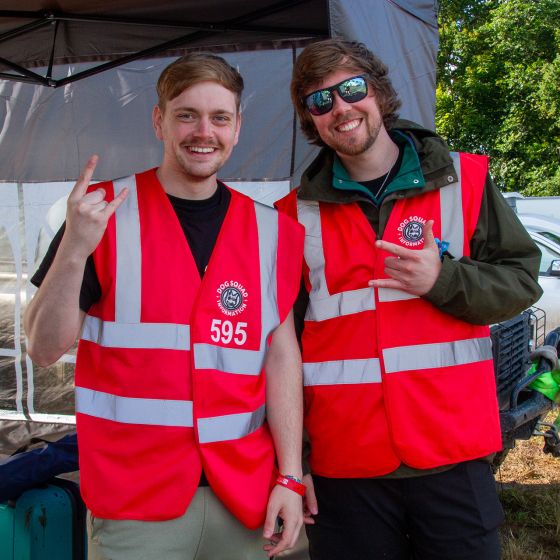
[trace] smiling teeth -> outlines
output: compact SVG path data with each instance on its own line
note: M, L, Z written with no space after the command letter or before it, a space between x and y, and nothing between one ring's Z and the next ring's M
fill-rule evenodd
M190 151L191 151L199 153L210 153L214 151L215 149L216 148L208 147L189 147Z
M346 132L355 129L359 124L359 120L352 120L337 127L338 131Z

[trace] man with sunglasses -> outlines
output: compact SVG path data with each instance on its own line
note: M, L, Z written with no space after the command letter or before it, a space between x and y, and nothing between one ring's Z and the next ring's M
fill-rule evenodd
M296 310L304 361L305 421L310 447L305 513L312 560L451 560L496 560L500 557L498 528L503 516L487 458L502 447L488 324L507 319L531 305L541 295L537 280L540 253L490 180L487 157L450 152L441 137L410 122L396 120L399 101L387 75L387 67L361 44L328 39L308 46L297 59L290 89L305 136L323 149L302 176L301 186L278 204L281 209L297 218L306 228L304 275Z

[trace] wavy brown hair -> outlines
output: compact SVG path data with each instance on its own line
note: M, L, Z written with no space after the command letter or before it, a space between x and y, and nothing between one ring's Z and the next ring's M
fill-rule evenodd
M158 104L161 110L165 110L165 104L179 95L186 89L200 82L207 81L216 82L235 94L237 111L239 112L241 96L244 86L243 80L239 72L231 66L221 57L208 53L202 53L194 52L179 58L164 69L158 80L156 88L158 96Z
M299 118L302 131L312 144L324 146L304 102L305 93L309 93L315 86L321 82L330 74L338 70L347 70L366 77L368 84L374 91L376 100L386 129L390 129L398 117L398 110L401 104L388 76L388 67L362 43L335 39L327 39L307 46L298 57L294 66L291 84L291 97Z

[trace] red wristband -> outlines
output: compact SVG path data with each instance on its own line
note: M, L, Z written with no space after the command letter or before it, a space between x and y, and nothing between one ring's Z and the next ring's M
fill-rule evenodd
M295 480L285 475L279 474L276 480L276 483L289 489L293 491L302 496L304 496L306 491L306 486L302 483Z

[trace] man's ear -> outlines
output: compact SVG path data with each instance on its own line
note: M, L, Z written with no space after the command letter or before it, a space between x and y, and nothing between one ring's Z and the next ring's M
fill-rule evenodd
M153 108L152 115L152 122L156 137L160 140L163 140L162 129L161 131L162 125L163 113L158 104Z

